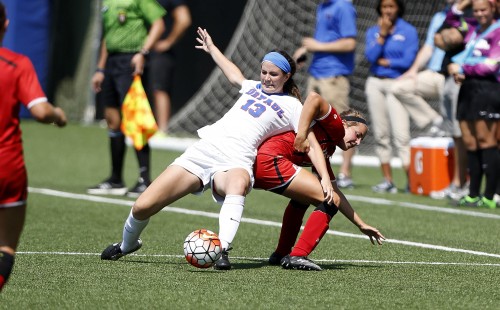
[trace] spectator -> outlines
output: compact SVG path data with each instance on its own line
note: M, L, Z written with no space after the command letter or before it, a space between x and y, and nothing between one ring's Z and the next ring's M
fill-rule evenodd
M66 117L64 111L58 107L54 108L48 101L41 87L32 63L27 57L2 47L3 38L9 23L7 18L5 6L0 1L0 94L0 135L0 252L0 292L8 280L14 265L14 258L25 221L28 191L27 186L27 176L23 153L19 115L21 103L28 108L31 114L37 121L47 124L53 124L63 128L66 124Z
M142 75L146 58L149 54L151 49L164 30L163 16L166 11L154 0L104 0L102 4L103 11L103 35L97 69L92 79L93 91L102 92L101 97L105 105L105 117L107 122L110 141L111 163L111 176L95 186L87 189L88 194L101 194L122 195L126 194L131 197L136 197L145 190L150 183L150 148L147 143L141 150L135 150L139 168L139 177L135 186L128 190L123 181L122 172L126 149L125 137L121 129L121 106L135 74ZM148 31L148 24L152 25Z
M191 17L189 9L184 0L157 0L167 12L163 19L165 24L166 30L154 46L150 58L150 75L148 80L151 86L153 92L154 108L154 113L159 129L155 137L165 137L168 130L168 122L170 118L171 108L171 94L174 76L175 64L175 60L176 56L173 48L180 39L191 24Z
M431 136L445 136L449 135L448 130L445 126L444 118L429 105L425 100L438 100L442 98L445 77L441 72L441 66L445 52L441 49L435 47L434 40L434 36L436 32L442 25L446 17L446 13L452 1L446 0L447 7L443 10L436 13L432 18L427 32L426 41L419 51L411 67L395 81L392 89L394 96L403 104L416 125L420 128L430 127L428 133ZM439 112L444 113L444 108Z
M451 133L454 144L454 169L452 181L449 187L442 191L434 194L432 198L442 198L447 197L456 201L468 193L468 182L467 159L466 151L458 121L456 116L458 96L460 85L455 83L453 75L448 74L448 66L451 62L451 58L463 50L463 39L468 30L467 22L462 22L454 27L445 21L435 35L434 40L435 45L445 51L441 68L441 72L445 75L445 82L443 91L442 106L446 114L447 121L451 121Z
M307 94L314 90L323 97L340 113L349 109L349 101L350 83L348 77L353 73L357 31L356 26L356 12L351 0L326 0L318 5L316 15L316 25L314 37L305 37L302 41L302 45L294 54L294 59L298 62L298 66L304 65L306 53L314 53L309 69L309 74ZM340 188L350 188L354 186L351 176L352 165L351 164L355 149L350 149L343 152L343 160L337 182Z
M373 191L383 193L396 193L397 189L393 182L391 163L393 153L391 143L392 139L403 166L404 170L408 176L410 160L410 124L408 112L392 92L395 79L399 77L407 70L413 62L417 53L419 43L416 29L402 18L405 8L402 0L379 0L376 9L379 16L378 24L368 29L366 33L366 45L365 56L371 65L370 70L372 75L366 80L365 91L368 105L368 109L372 119L372 126L376 143L375 149L381 164L381 168L384 179L380 184L372 187Z
M496 4L487 0L472 0L473 15L477 21L477 26L470 27L464 41L466 45L465 50L452 58L453 63L449 65L449 71L454 77L456 82L462 84L459 94L457 109L457 117L459 121L463 139L467 152L470 179L469 194L460 199L457 205L462 206L496 208L496 204L493 199L497 186L500 167L500 155L498 151L497 130L500 118L500 77L498 71L500 67L497 60L500 56L500 22L495 20ZM486 182L484 194L480 196L481 182L484 175Z

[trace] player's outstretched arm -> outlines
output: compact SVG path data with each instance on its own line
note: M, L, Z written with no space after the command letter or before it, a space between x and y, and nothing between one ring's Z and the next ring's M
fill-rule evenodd
M369 237L372 244L375 244L375 242L380 245L382 245L382 241L386 239L380 232L379 230L365 223L354 210L343 193L337 188L339 187L335 185L335 191L339 194L341 201L339 205L339 211L351 221L351 222L358 227L360 231Z
M62 109L58 107L53 107L50 103L46 102L42 102L37 104L30 108L30 112L35 119L39 122L49 124L53 123L59 127L63 127L66 125L67 121L66 115Z
M197 31L199 37L197 39L200 45L195 46L195 48L203 50L211 55L217 66L221 69L223 73L232 84L240 87L245 79L240 69L223 54L215 45L212 40L206 29L199 27Z

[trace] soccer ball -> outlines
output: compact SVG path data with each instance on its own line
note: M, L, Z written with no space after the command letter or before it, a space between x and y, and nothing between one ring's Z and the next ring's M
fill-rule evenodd
M215 232L205 229L198 229L189 234L184 241L184 252L186 260L192 265L198 268L206 268L210 267L220 258L222 249L220 240Z

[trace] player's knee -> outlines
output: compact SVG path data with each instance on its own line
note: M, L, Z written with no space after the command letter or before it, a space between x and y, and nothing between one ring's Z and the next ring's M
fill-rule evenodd
M338 208L336 205L332 204L331 205L326 203L327 202L322 202L324 203L319 204L314 211L320 211L325 213L332 217L338 212Z

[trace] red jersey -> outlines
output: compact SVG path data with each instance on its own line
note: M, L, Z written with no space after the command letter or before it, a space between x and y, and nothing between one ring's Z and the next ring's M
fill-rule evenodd
M317 120L313 126L313 131L319 143L324 154L327 159L332 156L336 149L337 144L341 142L345 134L345 129L343 125L342 120L336 110L332 108L330 112L321 119ZM296 165L303 166L311 166L312 164L307 154L295 151L293 145L295 138L295 133L289 130L288 132L274 136L265 141L258 149L258 153L261 153L269 155L280 155L286 158Z
M19 116L20 108L20 104L24 104L28 109L38 103L47 101L39 82L33 66L30 60L25 56L13 52L7 49L0 47L0 208L9 207L13 207L25 204L27 196L27 178L23 154Z
M27 57L4 48L0 48L0 145L0 150L8 146L21 143L21 131L19 127L19 121L20 103L24 104L28 108L40 102L46 102L47 99L41 87L32 63Z
M300 166L311 166L312 164L307 154L296 152L293 146L296 134L292 131L290 131L274 136L268 139L259 147L254 167L254 173L255 179L254 188L269 190L279 192L285 188L290 183L300 170ZM335 151L337 144L342 141L345 134L345 130L341 119L337 112L333 108L326 116L319 120L317 120L313 126L313 130L327 160ZM327 168L331 180L335 180L335 176L329 164Z

